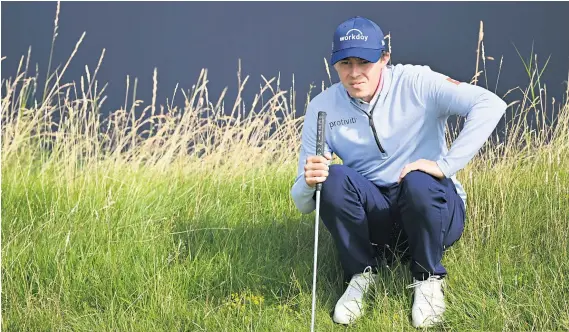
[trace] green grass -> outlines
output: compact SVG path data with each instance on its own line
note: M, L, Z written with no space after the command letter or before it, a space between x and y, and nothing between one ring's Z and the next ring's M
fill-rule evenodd
M207 97L207 71L203 70L196 86L184 93L184 108L174 107L171 100L157 108L155 100L143 109L135 96L103 120L100 113L104 90L96 82L98 67L77 82L59 82L76 50L62 70L56 70L38 104L37 77L28 77L28 62L23 63L15 78L2 81L2 298L2 326L5 331L304 331L310 328L313 254L314 214L302 215L294 208L289 192L296 173L297 155L302 118L294 109L296 90L281 91L278 79L268 80L258 95L272 93L272 98L256 100L248 109L238 96L232 108L223 106L223 93L215 103ZM458 176L468 194L467 224L461 240L447 252L443 262L449 271L445 323L435 330L470 331L569 331L569 104L566 98L553 113L545 108L550 103L541 91L537 63L525 65L531 81L521 92L519 103L512 103L508 109L506 139L491 141ZM349 328L332 324L330 314L343 289L339 264L329 232L320 224L316 327L318 331L390 331L413 330L410 323L411 297L409 267L397 264L381 271L376 290L370 295L365 316ZM528 118L537 119L537 126L529 124ZM240 80L240 92L248 79ZM157 87L157 71L153 80Z
M252 172L245 176L217 175L213 172L155 174L152 170L125 171L109 176L103 167L80 174L72 183L61 179L62 174L49 170L41 173L13 167L2 169L2 240L3 326L5 330L206 330L210 331L257 330L306 330L310 323L313 237L313 214L304 216L296 212L288 195L294 169ZM445 328L452 330L561 330L569 328L569 282L565 277L569 272L569 217L569 156L565 153L550 164L546 155L538 155L528 166L496 167L473 171L472 181L464 180L470 196L467 227L461 241L446 254L444 262L450 271ZM406 266L396 266L393 270L383 271L376 292L370 297L368 313L351 331L409 330L410 292L404 287L411 282ZM342 291L340 270L329 234L322 230L319 249L318 306L317 326L319 330L344 330L332 324L329 314Z

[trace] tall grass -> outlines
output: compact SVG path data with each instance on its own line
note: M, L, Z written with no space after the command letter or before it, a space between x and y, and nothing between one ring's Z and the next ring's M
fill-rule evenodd
M132 94L125 97L125 106L102 119L105 88L96 79L105 51L93 72L87 67L79 82L60 81L82 40L82 35L66 64L50 73L40 99L37 76L30 76L28 57L22 57L16 77L2 81L2 327L8 331L67 330L192 330L223 331L246 330L291 331L306 330L310 323L313 215L299 215L288 194L295 175L303 110L295 110L296 90L281 90L278 77L267 81L250 105L238 95L233 105L226 108L223 93L215 100L208 95L206 70L202 71L197 83L189 91L180 90L185 106L173 106L179 88L165 105L157 105L158 74L154 72L154 94L149 106L136 98L136 79ZM519 93L520 99L509 106L505 139L497 135L458 176L469 194L466 229L462 239L446 254L444 262L450 272L445 330L569 330L569 239L569 99L549 105L536 60L525 64L529 80L527 88L512 89L509 94ZM383 270L365 317L352 329L360 331L409 330L410 294L404 287L411 282L406 266L396 265ZM332 323L329 314L343 290L334 246L327 232L320 233L317 330L344 330ZM555 122L547 118L546 106L554 108ZM249 78L241 79L239 70L239 93ZM263 101L260 96L270 92L271 98ZM481 51L484 69L488 58Z

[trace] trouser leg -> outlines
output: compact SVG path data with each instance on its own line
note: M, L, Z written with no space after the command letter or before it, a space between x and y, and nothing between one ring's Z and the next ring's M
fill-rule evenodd
M331 165L329 169L329 175L322 187L321 196L320 214L323 222L331 234L336 246L344 273L344 278L349 279L352 275L362 272L368 265L377 268L376 251L370 240L370 220L374 221L374 231L381 242L384 237L387 244L391 229L389 205L385 198L376 186L356 171L344 165Z
M444 250L449 247L461 237L464 227L465 211L463 202L457 193L452 180L447 178L440 180L426 173L419 171L412 171L405 176L400 185L399 191L398 206L403 230L406 234L412 260L411 265L411 272L416 279L423 280L430 275L446 275L447 271L441 263Z

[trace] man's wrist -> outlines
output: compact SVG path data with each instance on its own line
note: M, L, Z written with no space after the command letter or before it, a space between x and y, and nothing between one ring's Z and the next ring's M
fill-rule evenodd
M445 159L440 159L435 162L435 164L436 164L443 175L443 177L447 177L446 178L450 177L449 175L449 171L447 168L447 163L443 160Z

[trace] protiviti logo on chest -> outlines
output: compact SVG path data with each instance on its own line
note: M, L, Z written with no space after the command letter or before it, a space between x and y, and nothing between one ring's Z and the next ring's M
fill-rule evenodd
M369 36L364 36L362 32L360 30L356 29L350 29L346 34L346 35L339 38L341 42L344 41L356 40L360 40L367 41L368 37Z
M331 129L336 126L346 125L351 124L355 124L357 120L355 117L353 117L349 119L343 119L335 121L330 121L329 123L330 129Z

